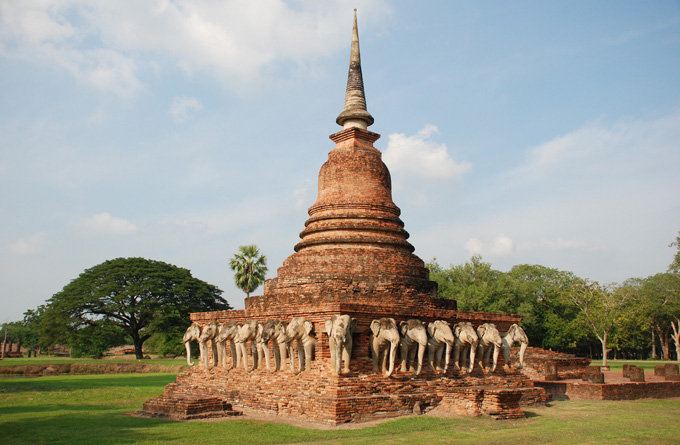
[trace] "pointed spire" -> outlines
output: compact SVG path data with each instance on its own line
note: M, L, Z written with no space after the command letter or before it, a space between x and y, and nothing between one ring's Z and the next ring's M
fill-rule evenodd
M354 20L351 47L350 63L348 75L344 108L341 114L337 117L336 122L345 128L357 127L364 129L373 124L374 120L370 113L367 111L361 67L359 44L356 9L354 9Z

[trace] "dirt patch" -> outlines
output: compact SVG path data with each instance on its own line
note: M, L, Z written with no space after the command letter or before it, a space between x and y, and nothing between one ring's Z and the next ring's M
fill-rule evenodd
M72 364L51 364L29 365L6 366L0 367L0 376L40 376L69 374L74 375L105 374L134 373L179 373L186 367L179 365L169 365L134 363L74 363Z

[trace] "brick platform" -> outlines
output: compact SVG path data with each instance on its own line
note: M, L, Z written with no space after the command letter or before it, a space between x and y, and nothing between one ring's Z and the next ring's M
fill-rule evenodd
M581 378L585 370L589 367L591 360L586 358L582 358L569 354L546 350L534 347L528 347L525 352L524 365L522 372L533 380L544 380L549 363L557 367L557 380ZM516 367L518 364L517 352L520 348L512 348L511 360L510 361L511 365Z
M270 373L261 367L249 373L241 369L226 370L221 368L206 369L195 367L179 374L176 382L168 385L163 395L144 404L144 411L155 416L180 420L194 418L198 413L184 407L185 401L210 400L207 417L214 417L217 401L239 408L292 417L300 421L335 425L347 422L363 421L411 414L416 406L424 412L436 407L464 415L488 415L500 419L524 417L519 405L543 403L548 399L544 390L535 387L522 373L510 371L487 375L477 370L469 375L449 371L446 375L438 375L426 369L419 377L413 377L411 373L396 372L390 379L378 374L353 373L338 375L328 372L327 365L317 361L312 363L311 369L298 374L285 370ZM180 407L174 408L172 400L177 400Z
M680 381L666 381L664 376L654 376L652 371L646 370L644 382L631 382L628 378L624 378L622 371L603 371L605 384L595 384L572 379L554 382L542 381L534 381L535 385L545 389L553 398L581 400L630 400L646 398L653 398L658 399L680 397Z

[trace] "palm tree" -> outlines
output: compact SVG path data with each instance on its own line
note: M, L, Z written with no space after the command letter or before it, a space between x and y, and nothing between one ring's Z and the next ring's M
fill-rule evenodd
M259 249L254 245L240 246L238 251L230 261L230 268L236 272L234 274L236 285L246 293L248 297L258 286L264 282L265 276L267 270L266 263L266 257L260 254Z

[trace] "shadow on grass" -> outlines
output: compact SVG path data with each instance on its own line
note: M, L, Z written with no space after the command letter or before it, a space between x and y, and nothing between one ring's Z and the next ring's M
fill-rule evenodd
M109 411L119 409L121 405L108 405L94 404L90 405L76 404L43 404L39 405L29 405L7 406L0 407L0 416L10 416L14 414L36 413L66 411Z
M174 435L154 431L153 427L163 422L152 419L138 419L126 416L116 412L100 413L94 413L87 408L88 412L83 412L84 406L80 406L81 413L74 413L24 418L2 424L3 444L18 443L30 443L34 444L62 442L71 443L135 443L143 440L164 442L176 439ZM62 409L57 405L54 409Z
M161 387L175 380L176 374L117 374L115 375L85 376L69 376L47 377L39 379L8 379L0 380L0 393L9 393L33 391L64 391L82 389L104 388L109 387L121 388L128 387L140 388L149 387Z

